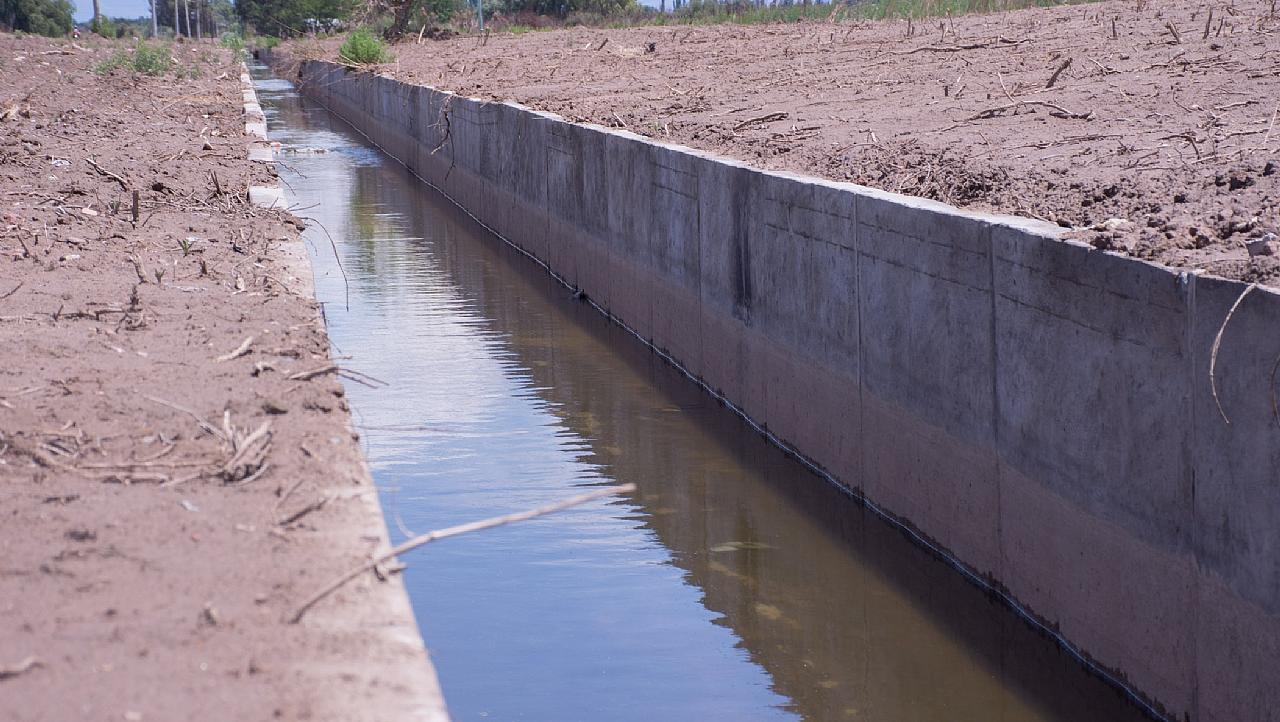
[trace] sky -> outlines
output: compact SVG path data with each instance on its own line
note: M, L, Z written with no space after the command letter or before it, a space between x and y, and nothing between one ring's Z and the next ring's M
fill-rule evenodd
M112 17L134 18L139 17L150 17L150 5L149 0L100 0L101 11L105 16ZM86 22L92 18L93 9L92 0L71 0L76 8L73 18L78 22Z

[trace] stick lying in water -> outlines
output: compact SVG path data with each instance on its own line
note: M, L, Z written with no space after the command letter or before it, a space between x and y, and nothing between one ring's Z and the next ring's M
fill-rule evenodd
M575 496L555 503L520 512L459 525L429 532L410 539L346 573L329 584L309 598L285 619L290 623L298 623L310 608L330 594L363 573L372 570L380 564L411 550L437 540L531 519L567 509L601 498L634 491L637 485L629 483Z

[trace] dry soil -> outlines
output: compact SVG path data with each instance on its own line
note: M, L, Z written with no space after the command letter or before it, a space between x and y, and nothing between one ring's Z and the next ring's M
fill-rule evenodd
M345 590L298 626L280 621L287 609L382 543L369 482L329 353L325 329L309 293L309 271L286 262L281 244L297 244L299 221L284 212L259 210L246 202L247 185L273 181L269 170L246 160L239 61L213 45L181 44L172 51L183 74L152 78L91 70L125 46L87 38L76 43L0 34L0 499L0 720L379 719L435 683L410 676L425 667L411 640L396 646L344 619L390 629L397 619L365 619L379 598L368 583Z
M1280 255L1250 257L1245 243L1280 230L1280 128L1280 12L1270 0L1223 3L1139 0L916 21L802 23L789 25L648 27L614 30L580 28L407 43L394 47L395 59L378 72L478 97L510 99L575 120L607 125L784 170L804 172L975 208L1045 219L1073 229L1093 245L1180 267L1251 280L1280 281ZM336 40L295 50L336 58Z

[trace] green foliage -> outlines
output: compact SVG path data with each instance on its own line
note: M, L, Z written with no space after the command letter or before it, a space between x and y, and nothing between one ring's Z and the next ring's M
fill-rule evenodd
M800 4L794 3L759 6L749 1L721 2L714 0L687 0L674 9L670 16L670 21L681 23L698 24L735 23L740 24L787 23L813 19L825 20L844 7L831 4ZM655 24L667 24L667 18L659 16Z
M122 69L145 75L156 76L164 75L174 68L174 62L168 47L160 44L152 45L140 41L131 52L122 49L117 51L112 57L96 66L94 70L101 75L106 75L117 69ZM178 67L178 77L184 77L184 70ZM198 69L192 68L193 73L192 77L198 77Z
M173 67L173 60L169 48L161 44L150 45L144 42L139 42L135 47L132 62L133 71L146 75L157 76L164 75Z
M279 45L280 42L280 38L273 36L259 36L254 39L252 44L263 49L271 49Z
M223 47L236 51L242 51L244 48L244 39L240 34L232 32L228 32L221 34L220 43Z
M563 17L566 24L578 24L616 28L653 25L733 23L737 24L790 23L808 21L837 21L855 19L878 19L958 15L1092 2L1097 0L869 0L802 4L793 0L781 0L776 4L760 6L751 0L667 0L673 11L665 13L646 7L607 10L603 11L587 9L572 12ZM503 0L508 4L535 4L549 2L553 0ZM612 0L585 0L586 6L603 4L607 7ZM583 0L554 0L572 4Z
M305 34L311 30L327 28L333 20L346 20L357 0L236 0L235 10L246 30L268 35L285 37Z
M115 24L109 18L101 17L91 23L91 32L95 33L105 38L112 39L117 37L117 29Z
M361 27L349 34L346 40L339 49L339 60L345 63L355 65L369 65L389 62L391 57L383 42L378 38L366 27Z
M520 14L529 13L567 18L572 15L601 17L606 18L620 18L634 16L642 12L642 7L637 0L501 0L497 6L505 14Z
M125 50L117 50L111 57L97 64L94 68L94 72L100 75L106 75L117 69L127 68L131 67L131 58Z
M89 30L104 37L116 39L142 37L150 33L151 21L149 16L136 18L108 17L104 15L100 18L99 29L94 29L92 22Z
M467 2L463 0L423 0L421 11L428 21L434 21L441 24L450 22L457 14L467 11Z
M914 17L918 18L999 12L1029 8L1079 4L1095 0L872 0L854 7L854 13L857 17L871 19L880 19Z
M0 27L54 37L68 35L73 27L72 13L74 8L69 0L0 0Z

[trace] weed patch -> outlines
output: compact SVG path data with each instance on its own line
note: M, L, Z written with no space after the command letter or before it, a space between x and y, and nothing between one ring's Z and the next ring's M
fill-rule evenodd
M362 66L390 62L391 56L383 42L375 36L368 28L362 27L352 32L339 50L339 61L347 65Z

